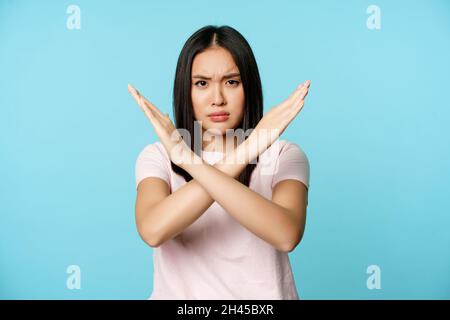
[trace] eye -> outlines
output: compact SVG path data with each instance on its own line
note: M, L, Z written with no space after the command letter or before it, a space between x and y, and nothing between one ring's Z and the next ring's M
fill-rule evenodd
M196 86L203 87L206 85L206 81L202 80L198 81L195 83ZM199 85L200 84L202 85Z
M239 85L239 81L233 80L228 80L227 82L231 84L232 86L236 86Z

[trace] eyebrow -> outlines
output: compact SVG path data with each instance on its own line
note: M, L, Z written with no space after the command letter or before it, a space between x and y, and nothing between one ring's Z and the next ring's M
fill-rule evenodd
M227 79L235 77L240 76L240 73L228 73L230 74L226 74L221 78L223 79ZM201 79L206 80L211 80L211 77L209 77L202 75L194 75L193 78Z

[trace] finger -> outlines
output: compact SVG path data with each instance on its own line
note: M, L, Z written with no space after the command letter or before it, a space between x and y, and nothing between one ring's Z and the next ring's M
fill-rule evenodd
M128 90L138 104L139 104L139 96L137 90L129 84L128 85Z
M128 86L131 87L132 93L135 98L138 102L139 104L139 99L141 98L143 99L143 103L142 105L146 108L150 109L153 111L153 115L160 118L160 119L164 118L164 116L162 112L153 104L147 99L136 89L130 85Z
M303 95L308 91L310 84L310 80L306 80L305 82L299 85L293 95L294 97L293 101L297 100L298 97Z
M146 106L151 109L157 114L161 117L164 117L164 114L153 104L144 97L142 95L143 99L143 100Z
M305 86L309 88L311 81L310 80L306 80L305 82Z
M304 105L305 101L303 100L301 100L292 110L292 111L294 115L294 117L301 111Z
M294 102L301 93L304 87L304 86L303 82L302 84L298 85L295 91L290 95L288 99L285 100L285 103L289 104L289 105Z
M141 95L139 91L129 84L128 87L129 92L131 93L140 107L143 112L147 114L147 116L151 115L154 119L158 118L158 121L161 121L164 116L159 110L156 106L155 106L142 95Z
M150 121L151 121L153 125L155 120L156 120L153 113L150 109L146 107L141 96L140 98L139 96L138 100L138 104L141 109Z
M304 99L307 93L306 91L306 94L299 97L298 98L294 103L291 110L292 110L296 113L303 107L305 99L304 101Z
M308 86L305 84L300 91L298 96L296 98L292 105L293 109L294 108L299 105L300 102L303 101L307 94L308 94L309 90Z
M303 107L305 102L303 99L299 104L296 109L297 110L297 114Z
M299 100L304 100L304 99L308 93L309 92L309 88L305 86L299 96L296 100L296 102L301 101Z
M130 85L128 85L128 89L129 91L132 95L136 102L139 106L141 110L142 111L146 114L149 115L147 114L153 115L151 112L150 114L148 109L149 109L144 102L141 95L138 90L137 90L133 87Z
M286 99L284 103L288 104L286 105L291 105L296 101L298 101L298 97L303 95L302 99L303 98L305 93L305 89L307 91L309 87L310 83L310 81L308 80L304 82L297 86L296 90L294 91L288 99Z

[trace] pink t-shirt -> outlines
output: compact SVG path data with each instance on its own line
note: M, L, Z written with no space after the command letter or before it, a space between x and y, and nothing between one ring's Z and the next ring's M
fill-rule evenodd
M149 299L153 300L160 299L211 299L271 299L276 300L299 299L289 259L288 253L280 251L248 230L239 223L215 201L196 221L174 238L153 249L154 275L153 291ZM279 139L260 156L259 162L252 173L249 188L268 199L272 199L272 190L277 182L287 179L298 179L309 189L309 174L310 170L308 158L297 144ZM183 177L175 173L171 168L169 155L160 141L147 145L137 157L135 170L136 188L140 181L147 177L159 177L167 182L172 193L186 183ZM202 159L212 165L223 157L223 153L203 151Z

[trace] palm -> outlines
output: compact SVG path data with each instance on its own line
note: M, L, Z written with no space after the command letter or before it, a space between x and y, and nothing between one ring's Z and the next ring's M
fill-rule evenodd
M292 93L290 97L281 103L274 107L267 113L262 118L257 125L250 136L254 136L260 148L268 148L283 132L303 107L305 98L308 92L310 83L309 80L297 87L297 89Z

